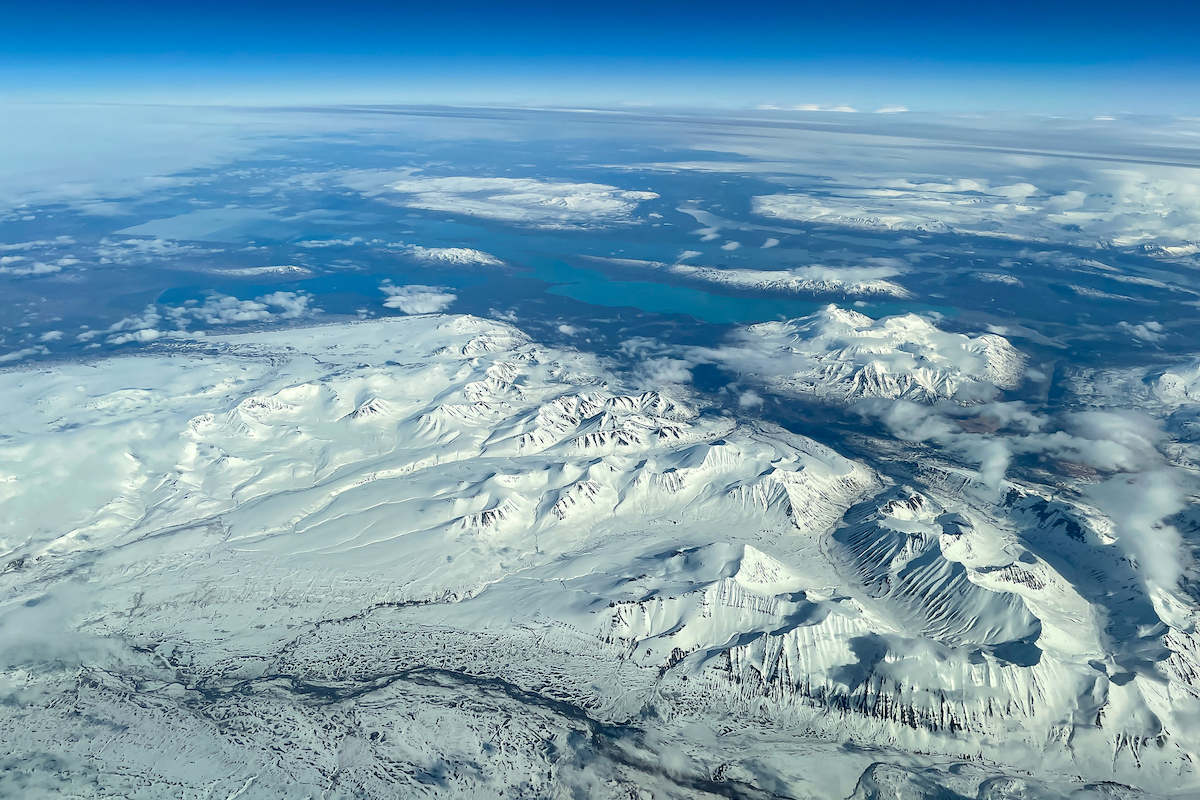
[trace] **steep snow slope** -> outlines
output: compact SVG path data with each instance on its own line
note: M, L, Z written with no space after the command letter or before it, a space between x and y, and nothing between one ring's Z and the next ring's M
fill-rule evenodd
M616 258L597 259L622 266L664 271L681 278L743 290L788 293L840 294L854 296L889 296L901 298L909 297L910 293L902 286L886 279L902 272L894 266L858 266L834 267L811 265L775 270L705 267L681 262L673 264L636 259Z
M687 397L628 390L592 356L541 347L501 322L438 316L222 337L163 353L0 374L0 391L13 401L0 438L0 538L7 566L0 578L0 710L0 795L38 798L68 787L78 796L350 797L355 796L821 797L968 796L992 798L1089 796L1079 774L1164 790L1196 788L1196 645L1189 631L1164 626L1095 518L1033 491L1014 490L999 507L974 498L967 473L920 490L887 484L869 469L799 435L705 411Z
M986 397L997 388L1011 388L1022 382L1025 358L1002 337L991 333L974 337L942 331L927 318L913 314L889 317L877 321L854 311L831 305L810 316L789 321L761 323L741 330L729 346L708 352L708 357L741 373L758 378L780 392L814 395L826 401L845 402L865 397L896 398L930 401L943 398L970 401Z

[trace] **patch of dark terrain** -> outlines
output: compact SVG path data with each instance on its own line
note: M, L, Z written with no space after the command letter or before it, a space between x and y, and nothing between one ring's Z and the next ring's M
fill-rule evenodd
M267 674L249 679L233 681L203 679L194 686L199 699L193 702L194 710L204 715L205 706L214 705L235 696L253 698L281 691L296 702L318 706L353 702L398 683L460 692L465 696L472 693L513 701L519 706L547 711L578 730L581 736L572 737L576 753L555 753L558 758L581 757L607 761L640 773L669 781L682 790L738 800L765 800L790 797L734 780L720 780L666 769L647 742L646 731L631 723L606 723L595 718L580 706L526 689L502 678L477 676L467 672L421 665L347 681L315 681L288 674Z

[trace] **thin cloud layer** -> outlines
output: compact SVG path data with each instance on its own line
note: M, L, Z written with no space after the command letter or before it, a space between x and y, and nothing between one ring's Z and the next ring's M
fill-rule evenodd
M961 460L979 467L979 479L996 500L1010 485L1006 480L1015 456L1036 456L1072 467L1054 470L1062 475L1081 473L1076 490L1110 521L1110 535L1133 556L1144 576L1162 590L1173 591L1189 561L1179 529L1164 521L1185 508L1200 485L1192 473L1172 465L1161 451L1169 440L1161 421L1137 410L1116 408L1051 415L1034 412L1021 403L990 403L970 408L941 403L929 406L909 402L872 399L860 402L854 409L883 423L892 435L904 441L932 443Z

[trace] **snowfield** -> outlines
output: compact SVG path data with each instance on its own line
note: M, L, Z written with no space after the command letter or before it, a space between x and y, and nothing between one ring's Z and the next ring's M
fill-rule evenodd
M757 379L781 393L814 396L830 402L847 402L863 398L907 399L927 402L945 398L969 402L990 396L998 388L1013 388L1022 383L1026 358L999 334L984 334L976 337L942 331L927 318L912 313L875 320L857 312L830 305L810 316L786 321L761 323L739 330L729 344L706 351L698 350L692 358L710 360Z
M916 183L908 177L883 176L828 180L830 185L821 193L764 195L753 198L754 212L766 218L871 230L950 232L979 236L1045 242L1128 248L1162 259L1184 259L1200 250L1200 186L1192 169L1136 168L1097 169L1068 191L1055 192L1024 181L994 187L988 180L937 176Z
M510 325L472 317L435 315L247 334L218 334L129 357L0 371L7 408L0 425L0 711L2 797L410 797L1057 798L1084 800L1194 795L1200 788L1200 653L1194 600L1146 588L1100 512L1038 487L1011 485L995 503L969 471L929 466L919 492L807 438L768 424L721 415L682 391L633 391L593 355L541 346ZM1022 358L1003 338L943 333L918 316L872 320L834 308L806 321L757 326L744 335L783 349L794 380L827 373L830 395L944 399L975 383L1016 384Z
M405 207L490 219L547 229L568 229L633 224L637 221L632 214L640 203L658 198L654 192L623 190L607 184L538 181L526 178L474 177L412 177L387 185L384 196ZM368 194L380 194L379 190L371 189Z

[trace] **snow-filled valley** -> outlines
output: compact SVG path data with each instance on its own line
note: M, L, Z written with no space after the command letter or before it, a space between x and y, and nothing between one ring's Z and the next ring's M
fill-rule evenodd
M1109 516L1061 487L1006 481L998 495L971 470L930 457L906 485L869 464L765 421L722 414L692 390L638 391L597 355L539 344L506 322L437 314L254 333L217 333L134 355L0 372L7 409L0 432L0 545L9 556L0 578L1 795L8 797L504 797L1113 798L1192 796L1200 789L1200 649L1196 598L1138 574ZM878 323L833 308L814 318L745 331L735 344L791 342L785 365L834 397L948 398L969 382L1015 383L1022 357L1004 338L949 335L916 316ZM862 371L882 359L903 382L864 388Z

